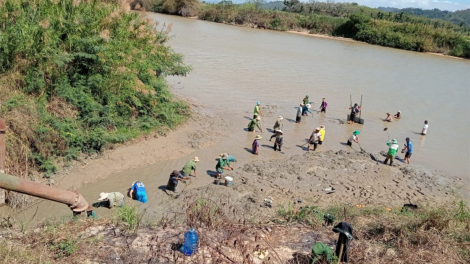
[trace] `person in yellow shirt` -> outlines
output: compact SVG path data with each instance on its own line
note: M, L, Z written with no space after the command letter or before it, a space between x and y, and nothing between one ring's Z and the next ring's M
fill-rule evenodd
M321 136L318 144L319 144L321 145L324 139L325 133L325 127L326 126L322 125L320 127L320 132Z

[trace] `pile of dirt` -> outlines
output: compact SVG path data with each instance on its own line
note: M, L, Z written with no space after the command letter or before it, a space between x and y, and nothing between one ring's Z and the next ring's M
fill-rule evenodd
M229 173L234 179L233 187L217 186L213 185L191 190L184 192L177 200L197 197L208 198L219 201L230 201L233 205L238 206L237 210L253 217L257 214L262 218L267 215L272 216L272 208L260 208L263 204L265 199L272 199L276 208L282 205L294 204L299 200L318 206L338 204L397 207L409 202L423 204L453 200L459 188L459 184L463 184L459 178L452 178L446 177L419 169L403 165L397 162L392 166L384 165L381 160L385 157L381 154L372 154L364 152L330 151L323 152L308 152L302 155L294 155L287 159L263 161L256 161L245 165L240 169L235 170ZM329 194L323 189L330 188L335 188L335 192Z
M415 203L426 203L454 199L454 194L458 193L459 183L463 184L459 178L440 177L433 173L403 165L397 162L390 166L383 164L384 154L373 154L365 152L327 151L323 152L309 152L302 155L294 155L287 159L266 161L258 161L245 165L240 172L235 173L232 175L250 179L259 188L260 194L271 195L268 190L276 190L291 193L293 197L300 197L318 204L345 203L372 205L398 206L411 201ZM335 189L334 193L328 194L323 190L331 187Z

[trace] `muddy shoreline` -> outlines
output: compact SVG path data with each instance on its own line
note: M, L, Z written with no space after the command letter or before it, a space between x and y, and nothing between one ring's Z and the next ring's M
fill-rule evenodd
M119 146L104 153L103 157L77 162L69 170L58 175L58 187L76 190L83 194L90 203L94 203L100 191L123 191L135 179L142 180L146 185L150 196L147 205L129 200L126 204L138 206L139 211L145 210L152 217L159 218L177 208L183 208L187 201L196 198L204 198L230 202L245 219L254 218L272 217L281 206L293 205L301 200L303 205L326 206L334 205L397 208L406 203L413 203L422 206L435 206L461 199L470 200L468 196L469 192L465 180L455 176L449 176L437 171L430 172L420 166L404 164L398 158L392 167L383 164L384 153L370 153L360 150L356 147L338 151L320 149L315 152L305 152L306 148L299 145L289 145L290 150L274 159L263 155L269 150L271 144L263 146L262 155L256 159L244 159L237 155L239 162L232 164L236 170L224 173L234 178L233 188L213 185L215 159L221 151L219 145L233 147L233 142L227 142L233 125L226 121L218 115L195 103L191 103L194 112L185 124L164 137L155 137L144 138ZM164 190L167 180L167 172L183 161L195 152L200 157L203 170L199 170L198 178L192 178L179 186L180 192L177 197L167 195ZM59 215L69 213L63 205L37 199L31 207L18 211L2 209L1 215L13 215L31 221L31 227L48 217L52 211ZM259 209L264 203L264 199L270 199L274 201L271 208ZM97 208L98 215L105 216L111 214L112 210ZM267 116L275 115L275 110L267 106L262 108ZM150 170L156 172L145 177L137 175ZM336 192L328 194L325 188L334 188ZM269 139L264 137L263 143Z

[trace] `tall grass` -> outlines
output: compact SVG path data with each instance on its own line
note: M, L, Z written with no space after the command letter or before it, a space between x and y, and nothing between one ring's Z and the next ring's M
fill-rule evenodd
M7 172L25 177L38 169L50 177L57 169L56 163L57 157L66 161L78 158L83 153L99 153L110 144L120 143L142 134L164 127L172 128L183 121L189 110L184 103L174 99L164 78L168 75L186 75L191 68L183 64L182 56L174 52L167 44L169 27L157 31L154 24L136 13L124 11L115 1L79 0L5 0L0 5L0 99L0 116L5 119L9 129L7 135Z

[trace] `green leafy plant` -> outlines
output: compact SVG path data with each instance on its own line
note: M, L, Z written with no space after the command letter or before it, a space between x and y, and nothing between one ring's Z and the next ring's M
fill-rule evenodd
M116 211L115 218L115 219L117 223L122 225L128 230L132 232L136 231L140 223L142 217L137 211L135 206L123 205L122 207L118 207Z
M78 248L78 246L75 241L71 240L72 239L68 239L57 243L52 243L50 247L54 252L55 250L55 257L58 259L72 255Z
M183 122L190 110L185 103L174 99L165 80L167 75L185 75L192 69L183 63L181 55L174 52L167 43L170 26L157 30L154 24L144 19L134 12L125 11L114 1L37 0L33 1L19 0L7 0L0 3L2 34L0 41L0 83L1 97L0 114L9 126L7 150L10 158L9 167L10 174L24 175L33 168L44 172L45 177L49 177L57 170L56 159L69 161L78 158L81 154L100 153L111 144L120 143L152 131L156 131L166 127L171 129Z

